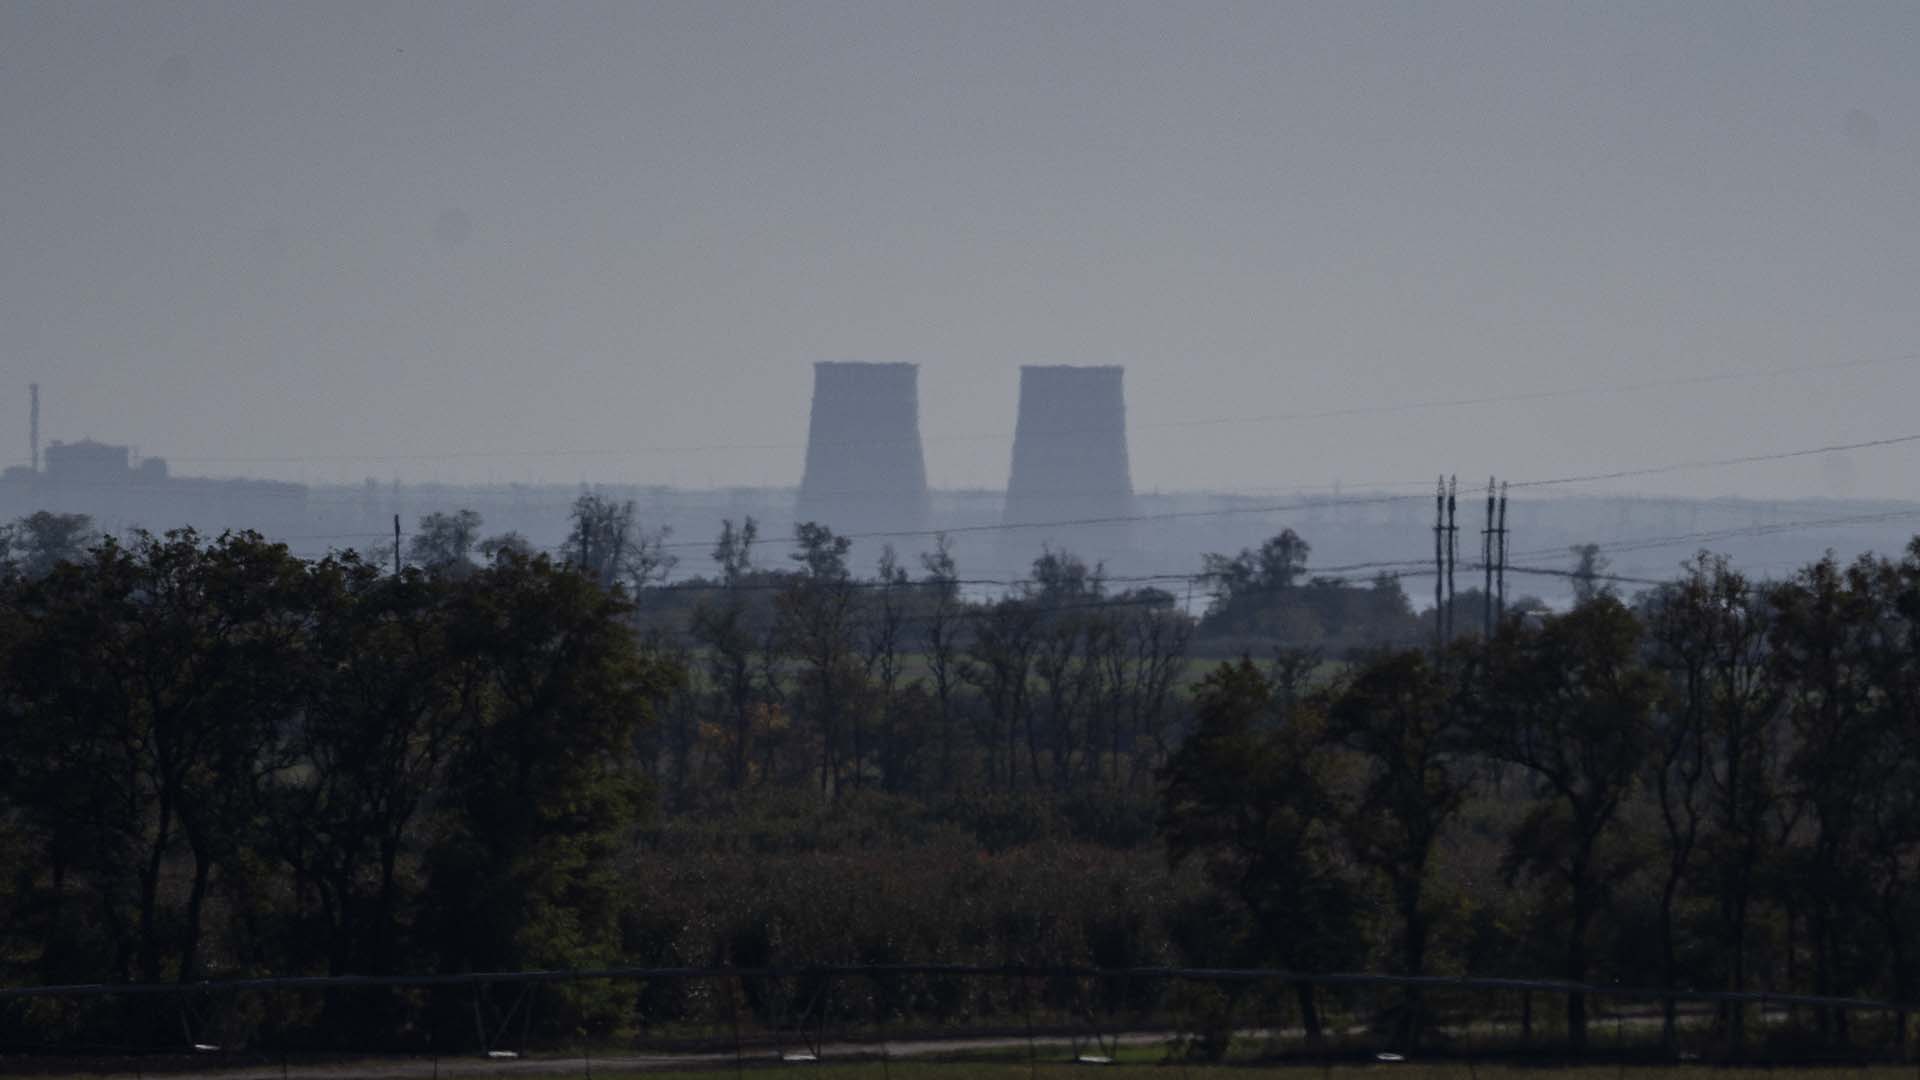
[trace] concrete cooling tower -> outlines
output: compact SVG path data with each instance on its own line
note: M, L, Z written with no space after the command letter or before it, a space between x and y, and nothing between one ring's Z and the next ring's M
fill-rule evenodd
M1125 516L1132 512L1132 491L1126 433L1122 366L1026 366L1021 369L1018 415L1004 515L1006 523L1021 523ZM1047 530L1022 530L1037 546Z
M821 522L841 534L926 529L929 505L925 466L918 425L917 365L902 363L816 363L807 452L795 520ZM903 550L912 551L916 538L904 537L894 542Z

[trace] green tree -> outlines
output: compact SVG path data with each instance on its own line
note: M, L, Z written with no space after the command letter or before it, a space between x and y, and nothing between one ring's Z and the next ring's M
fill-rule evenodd
M1805 845L1792 852L1786 901L1804 911L1813 961L1813 992L1833 995L1846 981L1842 972L1868 962L1855 952L1859 940L1848 931L1856 915L1870 916L1862 854L1870 844L1874 788L1896 780L1897 756L1886 753L1883 687L1877 686L1870 639L1883 631L1873 589L1874 561L1868 557L1844 569L1829 555L1773 590L1769 661L1779 683L1793 746L1786 767ZM1823 1009L1818 1013L1823 1034L1836 1036L1845 1014Z
M1727 989L1748 991L1753 913L1772 854L1786 845L1777 822L1786 785L1783 769L1787 739L1781 716L1782 693L1768 654L1772 608L1767 594L1717 560L1712 564L1707 608L1714 616L1696 625L1704 634L1712 707L1707 785L1713 827L1706 837L1703 855L1717 903L1721 950L1727 965ZM1744 1005L1729 1006L1729 1035L1736 1049L1744 1040Z
M1340 869L1342 852L1336 808L1325 773L1326 755L1315 751L1324 736L1324 721L1315 709L1302 707L1280 722L1272 683L1255 666L1244 660L1215 668L1195 690L1195 729L1163 770L1162 831L1172 862L1202 857L1213 880L1243 903L1251 915L1253 939L1246 944L1255 960L1307 972L1337 970L1351 962L1358 951L1357 895ZM1321 1028L1311 985L1295 984L1309 1039L1320 1040Z
M46 830L58 842L56 875L93 894L113 942L112 972L149 981L199 978L205 912L215 872L253 845L263 781L291 764L278 744L279 725L294 709L309 675L300 644L309 605L306 565L254 534L227 535L208 545L188 530L158 538L141 533L128 545L104 541L82 562L63 562L21 592L19 638L8 658L7 676L21 706L29 758L37 763L29 796ZM183 857L188 878L174 887L170 872Z
M540 557L525 559L509 555L452 586L446 615L451 685L458 690L459 737L449 750L432 848L427 857L430 923L436 931L440 968L445 971L605 966L618 956L618 859L646 805L647 785L634 757L635 736L677 674L641 649L628 620L629 603L588 578ZM567 1013L598 1023L612 1003L599 991L576 987L565 996Z
M1343 813L1348 842L1355 856L1385 881L1401 928L1396 967L1401 974L1424 975L1434 913L1427 895L1430 864L1443 832L1459 810L1468 788L1467 744L1447 680L1422 651L1408 650L1371 655L1327 695L1328 737L1358 755L1365 779L1354 805ZM1401 1045L1412 1045L1421 1027L1418 990L1409 991L1399 1030Z
M289 746L306 767L282 773L273 791L273 848L315 898L325 965L330 974L390 972L404 962L398 933L411 888L406 865L420 856L419 821L428 802L444 785L446 763L463 721L458 690L450 681L445 583L414 570L396 578L352 556L326 559L313 566L316 599L308 652L325 674L312 682L288 734Z
M1684 566L1685 576L1656 590L1644 604L1650 664L1665 676L1665 696L1654 716L1653 745L1647 766L1662 829L1664 860L1660 881L1659 916L1663 983L1670 987L1679 983L1680 930L1675 912L1689 877L1698 876L1716 901L1730 990L1745 991L1748 923L1756 878L1771 842L1767 817L1774 802L1773 683L1766 675L1767 611L1742 576L1730 569L1726 559L1702 552ZM1675 1001L1665 1001L1664 1036L1671 1047L1678 1031ZM1739 1046L1745 1020L1737 1004L1728 1014L1730 1039Z
M1614 885L1634 868L1625 844L1608 843L1619 830L1620 810L1632 792L1649 750L1649 719L1659 692L1658 680L1640 661L1641 627L1632 613L1612 597L1602 597L1544 622L1537 631L1511 619L1496 634L1485 654L1473 711L1481 751L1524 769L1531 776L1536 794L1533 806L1509 840L1508 873L1533 872L1559 884L1566 892L1562 977L1585 982L1591 971L1591 930ZM1576 1047L1585 1046L1586 996L1570 993L1567 1008L1568 1036Z
M1868 617L1857 639L1874 693L1870 701L1867 768L1856 780L1863 799L1864 835L1860 859L1867 914L1879 931L1887 980L1879 992L1907 1001L1915 984L1915 923L1920 913L1920 797L1920 742L1912 734L1920 729L1920 540L1914 541L1899 562L1883 558L1858 560L1850 575L1856 589L1867 599Z

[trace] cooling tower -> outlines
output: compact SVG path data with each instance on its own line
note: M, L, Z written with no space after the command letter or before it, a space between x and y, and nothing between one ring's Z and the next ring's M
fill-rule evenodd
M1122 366L1025 366L1021 371L1018 416L1005 508L1005 522L1023 523L1127 516L1133 507L1126 433Z
M806 460L796 513L797 520L822 522L841 534L925 529L928 511L926 472L918 427L917 365L905 363L851 363L825 362L816 364ZM912 538L902 538L904 548L911 549Z

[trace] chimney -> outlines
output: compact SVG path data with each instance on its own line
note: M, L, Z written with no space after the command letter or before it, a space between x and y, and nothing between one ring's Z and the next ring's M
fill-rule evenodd
M1126 433L1122 366L1025 366L1021 370L1018 416L1003 520L1010 524L1127 516L1132 511L1132 493Z
M929 502L925 467L918 425L917 365L905 363L816 362L807 453L795 520L819 522L842 534L926 529Z
M37 383L31 383L30 388L30 441L31 449L30 462L31 472L38 473L40 469L40 442L39 425L40 413L39 388Z

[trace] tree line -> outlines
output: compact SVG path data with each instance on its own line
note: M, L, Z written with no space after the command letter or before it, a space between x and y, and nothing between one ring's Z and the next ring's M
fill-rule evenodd
M1167 591L1117 585L1069 552L1045 551L1023 581L988 596L969 588L947 544L856 574L846 538L809 522L773 560L753 521L725 524L704 574L667 582L669 546L625 505L583 495L557 558L462 513L424 520L401 572L348 551L306 560L254 534L97 537L85 521L50 516L11 528L0 565L0 958L9 982L186 981L217 975L860 960L1234 965L1567 977L1683 987L1911 997L1920 955L1920 543L1898 558L1820 559L1783 581L1753 581L1704 552L1671 582L1623 600L1595 573L1580 604L1559 614L1530 606L1436 654L1392 578L1353 585L1307 575L1307 542L1287 531L1257 550L1209 558L1210 606L1193 616ZM546 1022L612 1025L635 1003L575 987ZM1260 646L1210 669L1193 655L1209 637ZM845 897L907 897L865 908L886 915L816 922ZM1101 887L1030 891L1033 881L1099 866ZM1395 1006L1404 1039L1418 1038L1425 1014L1416 995ZM1361 628L1345 653L1300 626ZM1584 1039L1587 1004L1568 1001L1568 1038ZM1736 1043L1752 1020L1732 1010L1719 1021Z
M1512 807L1494 841L1499 874L1474 888L1525 887L1529 973L1683 988L1790 991L1912 999L1920 904L1920 540L1901 559L1820 560L1782 581L1757 583L1704 552L1685 565L1683 576L1626 602L1600 589L1567 613L1508 618L1490 640L1459 641L1438 657L1405 649L1365 656L1302 699L1247 662L1218 669L1195 691L1196 726L1165 772L1165 840L1173 857L1196 856L1278 935L1255 950L1304 971L1351 966L1369 957L1354 916L1372 901L1387 911L1384 960L1397 973L1426 974L1443 939L1476 932L1448 913L1436 867L1445 848L1502 819L1486 803L1506 799ZM1586 1001L1570 997L1566 1029L1576 1046L1585 1039ZM1821 1034L1839 1037L1845 1013L1821 1011ZM1721 1019L1737 1046L1746 1023L1737 1009ZM1633 958L1635 940L1654 946Z
M0 935L11 981L184 981L239 971L384 972L588 964L611 958L616 886L611 863L649 803L644 774L633 767L633 744L676 673L637 644L623 597L556 563L509 552L465 577L389 573L348 553L308 562L250 533L207 538L182 532L104 541L40 574L13 574L0 595L0 843L9 872Z

